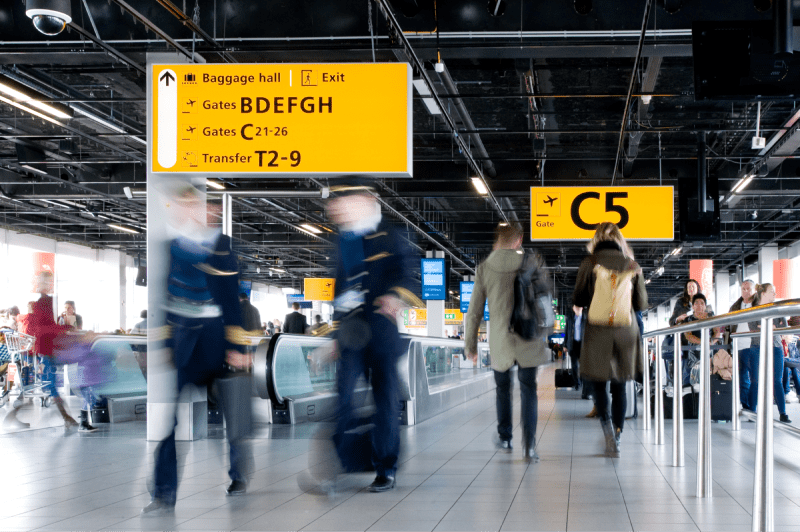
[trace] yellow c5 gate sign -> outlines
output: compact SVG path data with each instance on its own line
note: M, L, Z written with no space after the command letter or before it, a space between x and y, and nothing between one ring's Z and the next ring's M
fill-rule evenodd
M531 187L531 241L562 240L586 240L591 239L599 223L607 221L617 223L626 239L663 240L674 240L673 187L663 186L648 187Z
M357 63L349 64L154 64L151 71L152 147L152 172L277 176L289 174L353 174L364 173L389 177L412 177L412 78L410 66L405 63Z

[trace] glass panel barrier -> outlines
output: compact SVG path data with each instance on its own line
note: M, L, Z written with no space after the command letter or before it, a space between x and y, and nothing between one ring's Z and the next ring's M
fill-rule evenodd
M110 370L101 383L91 387L98 398L143 396L147 395L147 383L146 379L147 365L147 351L146 338L142 336L108 336L97 338L91 348L92 355L108 357L110 365ZM78 393L76 386L78 382L77 365L71 363L68 367L69 382L74 391Z
M466 357L463 340L440 339L420 337L412 337L412 343L420 343L425 363L429 389L452 386L464 381L473 379L475 375L486 372L489 361L489 351L488 344L483 343L478 345L478 355L477 365L470 359Z
M329 339L309 336L280 334L275 340L272 369L275 390L280 400L284 397L302 395L314 392L326 392L335 390L337 361L330 358L322 360L312 360L312 354L316 349L330 343Z

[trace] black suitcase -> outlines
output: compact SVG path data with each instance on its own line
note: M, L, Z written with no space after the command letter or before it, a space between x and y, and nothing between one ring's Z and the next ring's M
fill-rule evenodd
M730 422L732 419L732 381L722 379L720 375L711 375L711 419L715 421L723 421Z
M683 402L683 419L698 419L698 414L699 394L689 391L688 387L684 389ZM673 397L668 397L665 392L663 395L663 406L665 419L672 419L673 413ZM654 416L655 408L655 400L654 395L651 394L651 416Z
M555 387L559 388L574 387L574 380L571 369L557 369L555 372Z

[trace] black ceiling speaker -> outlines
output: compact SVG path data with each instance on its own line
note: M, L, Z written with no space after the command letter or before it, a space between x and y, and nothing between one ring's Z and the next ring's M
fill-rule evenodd
M769 10L772 6L772 0L754 0L753 3L755 9L759 12L765 12Z
M682 5L682 0L663 0L663 6L665 11L669 14L676 14L681 9Z
M573 5L576 12L580 15L586 15L592 11L592 0L575 0Z
M502 16L505 12L508 3L504 0L489 0L487 7L489 14L496 17Z
M147 269L146 265L139 264L137 271L137 275L134 283L138 286L147 286Z
M714 176L709 176L706 180L705 193L706 191L705 202L706 212L701 212L701 206L698 200L698 179L689 177L678 179L680 241L715 241L720 240L720 216L718 179Z
M418 0L392 0L392 4L406 17L411 18L416 16L420 12L420 8Z
M36 29L41 33L45 35L52 36L60 34L72 20L71 13L71 0L27 0L26 7L26 15L31 18Z

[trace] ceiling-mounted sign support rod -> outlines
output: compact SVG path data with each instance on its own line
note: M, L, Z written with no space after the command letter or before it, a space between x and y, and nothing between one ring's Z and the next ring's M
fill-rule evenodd
M706 136L705 132L698 133L698 150L697 163L698 169L697 173L698 183L698 204L700 213L706 213L708 209L706 201L707 197L707 164L706 157L707 153Z
M99 39L83 28L71 21L68 25L70 29L74 30L82 36L91 41L102 48L112 56L127 65L136 70L142 74L146 73L145 69L140 65L130 58L104 42L103 40Z
M375 0L378 4L401 45L411 61L415 70L420 74L437 105L440 109L445 122L451 130L455 139L467 161L487 189L487 196L494 207L505 222L509 221L487 183L481 167L473 157L469 148L461 136L457 133L458 129L442 100L438 95L421 61L409 42L386 0Z

